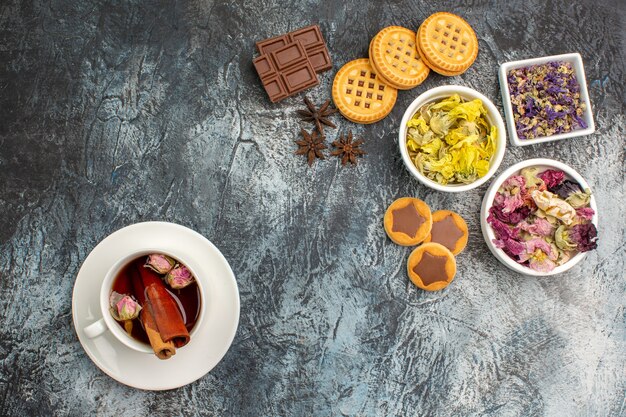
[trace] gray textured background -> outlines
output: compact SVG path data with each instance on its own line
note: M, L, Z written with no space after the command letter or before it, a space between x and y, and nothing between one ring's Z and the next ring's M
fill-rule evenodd
M360 415L489 415L493 416L568 415L618 416L626 414L625 224L624 213L625 57L626 12L623 1L453 1L431 2L387 1L360 3L268 1L264 8L254 1L9 1L0 4L0 413L15 416L38 415ZM600 212L600 247L566 275L543 279L528 278L508 271L488 252L479 230L479 205L487 186L459 195L440 194L417 184L403 167L394 139L406 105L425 89L452 82L476 88L502 106L496 75L498 64L509 60L577 51L583 55L598 130L591 137L523 148L508 148L501 169L531 157L553 157L576 168L594 188ZM125 387L102 373L86 356L71 325L71 290L81 262L101 239L123 226L150 219L177 222L203 233L221 249L237 275L243 305L240 326L231 350L211 373L187 387L155 394ZM393 24L414 28L427 16L441 9L461 14L475 27L481 47L477 61L464 75L450 79L433 74L417 89L400 93L391 116L372 126L359 126L337 117L338 133L351 129L365 138L368 155L357 168L342 168L336 157L308 168L303 157L294 156L301 96L270 105L251 66L255 41L319 21L336 65L308 95L318 103L329 98L333 75L344 62L366 55L369 40L382 27ZM458 279L445 291L427 294L410 284L404 272L408 250L387 240L382 225L383 211L392 200L405 195L419 196L435 208L461 212L470 225L469 247L458 259Z

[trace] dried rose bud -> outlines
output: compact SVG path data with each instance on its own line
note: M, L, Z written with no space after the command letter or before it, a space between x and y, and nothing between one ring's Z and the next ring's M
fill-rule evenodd
M190 271L187 268L187 267L181 264L177 264L165 277L167 282L171 288L176 289L181 289L185 287L194 282L194 278Z
M141 307L133 297L129 295L124 295L113 291L110 296L110 312L114 319L118 321L123 321L135 319L139 314Z
M146 263L144 266L149 268L160 274L165 274L169 272L175 265L175 261L171 258L165 255L161 254L152 254L147 257Z

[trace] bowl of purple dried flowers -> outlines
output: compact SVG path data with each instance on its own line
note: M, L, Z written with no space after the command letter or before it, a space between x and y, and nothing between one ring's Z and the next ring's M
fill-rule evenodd
M507 169L494 180L484 197L481 210L481 229L487 245L496 258L511 269L526 275L539 276L555 275L567 271L583 259L588 252L597 248L597 230L598 218L596 202L586 181L572 167L555 160L540 158L520 162Z
M516 146L522 146L592 134L595 130L582 59L579 53L573 53L504 63L500 66L499 77L505 115L511 143Z

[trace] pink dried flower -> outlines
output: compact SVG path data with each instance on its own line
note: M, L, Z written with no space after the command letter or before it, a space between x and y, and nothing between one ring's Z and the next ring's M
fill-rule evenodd
M506 196L502 205L502 212L509 213L513 212L524 204L524 200L521 193L517 193L517 194L507 197Z
M522 169L519 175L513 175L504 181L495 195L487 220L495 235L494 246L503 250L510 258L523 265L539 272L550 272L558 265L562 265L578 252L592 250L597 247L597 231L594 225L589 222L595 213L589 206L590 190L581 191L579 185L565 178L564 171L549 169L540 173L536 167Z
M536 217L532 223L525 221L519 224L519 228L533 235L540 236L551 236L554 232L555 228L550 222L542 218Z
M109 302L110 304L110 310L111 314L115 320L120 321L132 320L138 316L141 309L141 307L135 299L131 296L118 293L113 291L110 296Z
M494 246L503 249L510 257L514 259L525 250L525 246L516 240L518 236L516 229L510 227L506 224L498 219L492 214L490 214L486 221L492 226L496 239L493 240Z
M550 244L540 238L536 238L525 242L526 252L520 255L520 263L526 262L528 261L530 268L539 272L551 272L556 266L555 260L556 261L558 257L558 252L552 248Z
M170 287L174 289L181 289L191 284L194 280L193 276L186 266L181 264L177 264L166 276L166 280Z
M165 255L161 254L152 254L147 257L146 263L144 266L153 270L159 274L165 274L169 272L175 265L175 261L171 258Z
M565 178L565 175L563 171L551 169L549 169L537 175L537 176L543 180L546 185L548 189L555 187L561 184Z
M515 194L522 191L525 187L526 183L525 178L521 175L514 175L505 180L501 186L500 192L507 192L510 194Z
M493 242L495 247L503 249L506 254L513 259L517 261L518 257L525 251L525 246L523 243L513 239L500 240L494 239Z
M577 216L587 221L591 221L595 212L591 207L584 207L576 209L576 212Z

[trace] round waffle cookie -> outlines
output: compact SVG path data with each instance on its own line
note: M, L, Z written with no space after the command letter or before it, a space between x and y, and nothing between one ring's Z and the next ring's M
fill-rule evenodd
M413 88L422 83L428 75L430 69L422 61L415 46L416 38L416 34L409 29L397 26L390 26L381 30L371 41L369 54L372 65L380 77L384 79L388 84L396 88L403 90Z
M474 62L478 53L478 42L475 32L467 22L459 16L445 12L439 12L428 17L421 25L416 36L416 40L424 60L432 64L431 68L435 67L447 73L462 73Z
M420 48L419 44L416 44L416 48L418 52L422 58L422 60L426 66L427 66L433 71L441 75L448 76L455 76L463 74L466 70L459 71L455 72L447 71L438 67L424 58L424 55ZM418 28L417 36L419 37L419 30Z
M336 74L333 82L332 95L335 106L345 118L356 123L367 124L377 122L389 114L397 99L397 89L384 82L375 72L368 59L358 59L346 63Z

